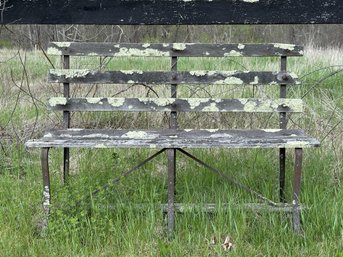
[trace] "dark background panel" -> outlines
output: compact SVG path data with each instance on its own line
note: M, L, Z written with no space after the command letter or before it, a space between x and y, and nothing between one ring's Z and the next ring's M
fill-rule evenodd
M320 24L343 23L343 5L342 0L231 0L136 0L1 0L1 24L8 24L122 24L159 24L163 25L170 24L312 24Z

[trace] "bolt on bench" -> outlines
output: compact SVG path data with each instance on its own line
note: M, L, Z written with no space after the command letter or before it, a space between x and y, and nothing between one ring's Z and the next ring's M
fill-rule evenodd
M301 232L299 199L303 148L320 146L318 140L305 135L303 131L286 128L286 113L302 112L303 103L301 99L286 99L286 90L288 86L298 84L297 76L286 71L287 56L302 56L303 48L297 45L279 44L188 44L183 43L165 44L126 44L57 42L49 44L48 54L62 55L63 69L49 70L48 81L54 83L63 83L64 96L51 98L48 104L50 110L63 112L63 129L54 129L47 131L41 139L27 141L26 147L37 147L42 149L41 156L43 179L43 209L47 218L50 211L50 186L48 153L50 148L64 148L64 178L67 178L69 170L69 148L156 148L160 150L127 172L129 174L166 150L168 158L168 201L167 205L168 232L172 232L174 227L174 212L181 206L174 203L175 192L176 152L184 154L210 170L266 202L269 207L286 207L293 212L293 227L296 232ZM279 148L279 187L281 204L277 204L200 160L184 149L188 148ZM71 112L99 112L170 112L169 128L156 130L98 129L70 128ZM179 128L177 117L178 112L188 112L279 113L279 123L276 129L201 129ZM226 58L241 57L280 57L281 67L280 72L258 71L177 71L178 57L217 57ZM70 56L135 57L170 57L171 65L170 71L110 70L112 71L90 70L70 70ZM170 98L70 98L70 84L89 84L97 83L118 85L139 83L153 86L162 84L170 87ZM266 85L272 87L279 87L280 97L275 99L265 98L242 98L238 99L222 98L177 98L178 85L222 85L253 86ZM292 205L284 204L286 148L295 149L295 160Z

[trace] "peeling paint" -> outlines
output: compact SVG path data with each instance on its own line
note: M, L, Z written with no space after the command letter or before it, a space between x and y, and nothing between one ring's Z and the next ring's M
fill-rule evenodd
M197 107L202 103L205 103L209 101L209 99L207 98L189 98L188 101L189 104L191 109L195 109Z
M49 101L49 105L51 106L62 105L66 105L67 103L67 98L63 97L52 97L54 98L50 98Z
M224 56L225 57L234 57L243 56L241 52L235 50L231 50L229 53L225 53Z
M170 55L169 51L162 51L155 49L147 48L143 50L142 49L134 48L129 48L123 47L118 50L120 51L116 53L113 55L118 57L125 56L170 56Z
M91 70L83 69L51 69L50 72L51 75L59 77L63 76L66 78L77 78L84 77L91 73L92 72Z
M237 47L239 47L237 48L241 50L245 48L245 45L240 43L240 45L239 43Z
M243 84L243 80L239 79L241 78L233 77L229 77L224 80L219 80L214 82L214 84L220 84L218 85L229 84L234 84L232 85L239 84Z
M125 101L125 98L107 98L109 104L115 107L119 107L123 105Z
M175 103L176 98L155 98L153 99L146 99L143 101L151 101L157 105L160 106L165 106Z
M142 47L146 48L150 46L150 44L148 43L146 43L142 45Z
M287 147L295 148L298 147L305 147L310 145L310 143L305 141L292 141L288 142L284 145Z
M186 49L187 47L185 43L173 43L172 45L172 49L175 50L181 51Z
M259 2L259 0L243 0L243 2L254 3Z
M48 186L44 186L43 195L44 200L43 201L43 208L49 207L50 203L50 191Z
M154 139L158 136L157 135L149 134L144 131L130 131L128 132L123 135L122 134L122 138L139 139Z
M103 98L85 98L88 103L93 104L103 104L102 99Z
M286 44L276 43L275 45L274 43L274 47L282 49L289 50L291 51L295 49L295 45L291 44Z
M220 111L218 107L217 108L216 103L211 103L210 105L203 108L202 111L209 112L216 112Z
M254 79L254 81L249 83L249 84L253 85L257 85L259 83L259 79L258 76L255 76Z
M120 72L128 75L137 74L143 74L143 71L141 70L120 70Z
M190 74L194 76L204 76L208 74L208 72L206 71L189 71L189 75Z
M263 131L268 132L275 133L280 131L283 129L262 129Z

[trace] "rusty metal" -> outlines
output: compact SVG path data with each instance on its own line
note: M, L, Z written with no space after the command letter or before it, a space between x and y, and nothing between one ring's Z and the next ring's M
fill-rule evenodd
M43 219L41 223L41 232L42 232L47 229L48 224L48 220L50 212L51 197L50 186L49 166L48 159L49 148L42 148L41 153L42 176L43 178L43 199L42 206L44 215Z
M302 158L303 153L303 149L301 148L295 148L295 162L294 169L293 190L293 203L292 201L293 209L293 228L295 232L300 234L302 232L300 216L299 199L301 183L302 162L303 156Z
M176 149L174 148L172 149L168 149L167 153L168 163L168 181L167 179L168 187L168 191L167 195L168 199L167 208L167 224L168 236L171 237L173 233L175 224L175 209L174 205L175 197L176 172ZM177 112L173 110L170 114L170 122L169 129L178 129L177 116ZM172 55L171 60L171 71L175 74L177 71L177 64L178 58ZM171 98L177 98L177 84L172 83L171 86Z
M266 202L267 203L272 206L277 206L278 204L267 198L262 195L262 194L255 191L250 188L249 187L242 184L233 178L223 173L209 165L204 162L191 154L180 148L177 148L179 151L195 161L221 177L235 185L241 188L247 192Z
M173 234L175 221L175 205L174 207L175 201L175 194L176 174L176 149L170 149L167 151L168 159L168 197L167 212L167 216L168 224L167 222L168 232L169 237Z
M284 148L280 148L279 151L279 192L280 202L286 202L285 191L285 180L286 160L286 149ZM280 129L286 129L287 127L287 121L286 112L281 112L279 115L279 123ZM281 56L281 72L287 72L287 56ZM286 98L287 94L287 88L286 84L281 84L280 87L280 98Z
M63 179L64 183L66 183L69 175L69 171L70 163L69 165L70 159L70 149L68 148L64 148L63 161ZM68 111L64 111L63 114L63 124L64 128L70 128L70 112ZM69 69L70 67L70 56L68 55L62 55L62 63L63 69ZM70 96L70 84L68 83L63 83L63 93L64 97L69 98Z

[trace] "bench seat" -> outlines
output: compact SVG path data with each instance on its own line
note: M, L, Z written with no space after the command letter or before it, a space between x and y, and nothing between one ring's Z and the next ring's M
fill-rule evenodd
M271 129L257 129L253 130L236 129L232 130L204 129L199 130L183 129L145 130L133 130L95 129L57 129L47 131L41 139L27 141L26 147L42 147L95 148L194 148L211 148L215 147L226 148L299 148L319 146L319 141L304 134L303 130Z

